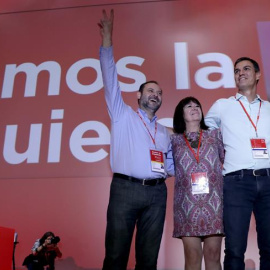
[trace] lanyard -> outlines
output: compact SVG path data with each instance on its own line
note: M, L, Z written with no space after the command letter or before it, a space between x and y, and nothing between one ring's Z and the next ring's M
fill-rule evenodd
M143 123L147 130L152 140L154 145L156 146L155 139L157 131L157 122L155 122L155 129L154 138L152 135L145 122L137 110L137 113Z
M195 158L197 161L198 164L199 162L199 151L201 144L202 130L200 130L199 144L198 145L197 154L195 154L195 152L191 146L190 145L189 141L188 141L186 136L184 132L184 138L187 145L193 154Z
M258 137L257 130L257 125L259 120L261 107L261 103L262 103L260 99L260 104L257 117L256 121L256 125L255 125L250 116L248 113L240 100L238 100L243 109L252 125L253 125L254 128L256 133L256 137Z

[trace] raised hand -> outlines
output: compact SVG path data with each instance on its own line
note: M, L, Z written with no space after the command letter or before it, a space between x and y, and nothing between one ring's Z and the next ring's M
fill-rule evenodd
M110 12L110 16L109 18L105 10L102 11L103 17L98 24L100 28L100 32L102 37L102 46L105 47L110 47L112 44L112 39L113 25L114 15L114 11L113 8Z

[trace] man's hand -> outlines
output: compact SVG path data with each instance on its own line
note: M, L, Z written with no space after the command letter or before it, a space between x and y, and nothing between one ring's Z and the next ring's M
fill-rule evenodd
M112 37L113 25L114 15L114 11L113 8L110 12L110 17L108 17L106 12L104 9L102 12L103 14L103 18L101 19L99 24L98 24L100 28L100 32L102 37L102 46L105 47L110 47L112 44Z

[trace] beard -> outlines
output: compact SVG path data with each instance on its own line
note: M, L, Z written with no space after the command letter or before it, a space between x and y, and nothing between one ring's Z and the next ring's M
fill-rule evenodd
M161 99L157 98L154 98L150 96L151 97L145 98L146 97L141 97L140 102L139 100L140 107L145 109L146 110L150 110L154 112L155 113L160 107L162 103Z

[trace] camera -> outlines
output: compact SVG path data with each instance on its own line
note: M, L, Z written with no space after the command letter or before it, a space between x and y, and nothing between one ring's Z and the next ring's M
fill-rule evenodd
M60 241L60 237L56 236L52 238L51 239L50 245L51 244L56 244Z

